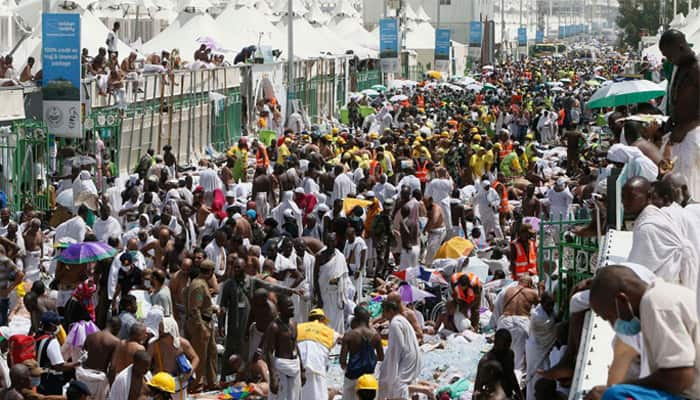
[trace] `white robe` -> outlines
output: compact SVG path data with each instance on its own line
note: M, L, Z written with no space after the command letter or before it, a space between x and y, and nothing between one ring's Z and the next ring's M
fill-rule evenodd
M274 363L274 371L276 374L278 381L278 389L277 394L270 393L269 398L271 400L301 400L301 380L299 359L284 359L275 357L272 362Z
M84 241L85 234L87 233L89 229L87 225L81 216L76 216L62 223L57 227L55 232L54 239L57 242L64 238L68 238L73 239L76 243L80 243Z
M328 385L326 377L326 373L329 362L329 349L325 346L313 340L305 340L298 342L299 353L305 369L306 382L302 388L302 399L325 399L328 395Z
M344 249L344 255L348 263L352 275L350 278L354 285L357 294L358 302L362 300L363 277L366 273L366 265L369 254L368 248L366 243L361 237L356 237L353 243L346 241ZM366 252L365 261L365 265L361 266L360 264L361 260L361 254L363 250ZM356 280L354 274L362 267L359 277ZM353 257L351 258L351 253Z
M378 399L393 398L409 399L409 394L408 386L417 380L422 366L420 348L414 330L406 318L397 314L391 321L389 326L388 345L380 369L378 382L379 386Z
M333 257L325 264L320 267L319 278L319 287L321 298L323 302L323 309L326 316L329 320L329 326L341 335L345 333L345 324L344 309L347 303L346 294L346 286L349 282L347 271L347 264L344 255L336 249ZM332 285L328 282L337 278L337 285Z
M516 370L525 371L525 349L530 327L530 318L522 316L506 316L504 315L498 320L497 329L506 329L510 332L512 340L511 344L511 348L515 354L514 367Z
M527 400L535 400L535 384L541 378L535 373L539 369L546 369L549 367L548 362L548 354L553 345L556 340L555 320L553 316L548 315L544 310L540 304L531 312L530 331L525 350L527 367L527 375L526 379L527 387Z
M122 236L122 230L121 223L114 217L110 215L105 221L100 218L96 220L93 226L93 230L96 236L98 241L106 243L110 237L116 237L118 238Z
M675 220L669 213L649 204L636 219L633 234L633 245L627 260L642 265L650 269L657 276L670 283L679 284L694 291L698 283L698 268L700 260L695 248L689 238L684 235L681 222Z
M76 375L76 379L86 384L91 393L91 397L94 399L106 399L109 392L110 386L105 372L96 370L83 368L82 366L78 366L75 371Z
M356 186L352 179L352 175L347 173L343 173L335 178L334 182L332 195L331 198L331 203L338 199L344 199L348 197L348 195L356 195Z
M677 157L673 167L673 172L679 172L687 179L689 191L692 199L700 199L700 127L696 127L688 133L682 142L673 146L671 151L673 159Z
M500 202L500 198L497 192L492 187L487 190L480 189L475 197L475 201L477 209L476 212L484 228L484 232L487 236L491 233L495 233L496 237L502 237L499 219L498 209Z
M609 148L607 158L612 161L627 164L628 170L628 177L641 176L650 181L655 181L658 175L658 166L642 152L639 148L618 143Z
M111 386L109 393L108 400L128 400L132 376L133 365L130 365L119 373L116 376ZM147 371L145 377L147 381L151 379L151 373Z

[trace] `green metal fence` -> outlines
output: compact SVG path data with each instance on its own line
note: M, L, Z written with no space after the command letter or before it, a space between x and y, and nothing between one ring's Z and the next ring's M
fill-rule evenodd
M45 212L49 211L48 169L51 159L48 130L43 122L35 120L24 120L13 123L11 134L0 137L0 163L3 169L9 167L11 172L9 176L3 172L2 177L2 187L6 192L9 205L13 211L20 211L25 204L32 204L37 211Z
M369 70L365 71L357 72L357 91L360 91L368 89L375 85L381 84L381 74L379 70Z
M211 116L212 120L211 142L214 149L221 152L226 150L232 146L240 137L242 133L242 106L240 89L236 88L228 92L226 97L219 102L217 114L216 110Z
M538 267L541 281L544 277L544 263L553 262L558 266L558 282L551 284L556 287L545 288L550 292L554 289L555 302L559 305L559 310L568 316L569 296L573 287L580 282L593 276L597 264L598 241L592 238L584 238L567 233L575 226L590 224L591 220L587 219L580 220L570 220L542 221L540 224L538 256Z

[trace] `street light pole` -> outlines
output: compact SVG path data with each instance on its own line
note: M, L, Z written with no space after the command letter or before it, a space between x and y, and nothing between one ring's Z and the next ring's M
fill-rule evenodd
M441 0L437 0L437 24L436 28L438 29L440 28L441 20Z
M293 87L294 81L294 62L293 27L293 0L288 0L288 54L287 77L288 82L287 93L288 93L287 98L286 115L288 119L291 114L291 102L292 98L290 89Z

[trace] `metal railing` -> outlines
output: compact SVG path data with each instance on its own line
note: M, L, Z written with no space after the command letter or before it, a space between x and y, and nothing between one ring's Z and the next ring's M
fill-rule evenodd
M543 264L547 262L554 262L558 267L558 280L556 287L555 300L562 315L568 315L568 299L572 289L576 284L588 278L592 277L597 265L598 238L584 238L574 235L569 232L572 227L591 223L591 219L581 219L579 220L567 220L541 221L539 228L539 246L537 256L537 261L540 279L544 279ZM549 286L546 290L551 292L553 288Z

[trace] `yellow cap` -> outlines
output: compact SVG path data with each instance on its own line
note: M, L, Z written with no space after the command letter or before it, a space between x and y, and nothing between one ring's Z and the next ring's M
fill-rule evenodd
M327 135L324 135L324 139L328 141L330 141L334 138L329 134L325 134Z
M325 315L324 310L320 308L315 308L317 309L313 309L309 312L308 317L310 319L314 318L318 318L320 317L322 321L327 321L327 317Z
M332 128L331 132L334 134L336 134L340 132L339 128L335 127L333 128Z
M529 140L533 140L534 138L534 134L530 133L526 135L525 138Z
M480 141L482 140L481 136L477 134L478 135L474 135L473 138L474 141Z
M369 134L369 138L373 139L377 139L378 137L378 133L376 132L370 132Z
M154 375L147 385L168 393L174 394L176 387L174 378L169 374L165 372L161 372Z
M292 143L292 139L290 138L286 138L284 141L285 144L290 144Z
M473 127L470 132L473 133L478 133L479 131L477 127Z
M374 376L369 374L365 374L360 377L357 381L356 386L356 391L363 390L378 390L378 381Z

